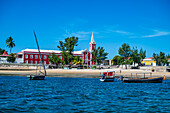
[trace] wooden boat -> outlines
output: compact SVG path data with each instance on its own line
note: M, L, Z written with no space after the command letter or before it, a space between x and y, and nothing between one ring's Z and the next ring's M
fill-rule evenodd
M99 78L101 82L114 82L115 75L115 71L108 71L110 72L106 71L108 72L103 72L102 77ZM101 74L100 73L100 75L101 75Z
M143 73L144 74L144 78L137 78L137 74L139 74L139 73L136 73L136 78L132 78L132 74L131 74L131 78L125 78L123 79L123 83L162 83L163 80L165 80L165 76L162 77L152 77L152 74L150 73L150 77L145 77L145 75L146 73ZM141 73L140 73L141 74Z
M28 76L29 80L44 80L45 78L45 76L41 75L28 75L27 78Z
M37 74L35 75L30 75L32 74L26 76L30 79L28 80L44 80L46 75L46 71L45 66L43 61L42 56L40 52L40 51L37 39L35 32L34 33L34 34L37 45L38 50L43 67L44 71L45 72L41 72L41 68L40 68L38 76Z

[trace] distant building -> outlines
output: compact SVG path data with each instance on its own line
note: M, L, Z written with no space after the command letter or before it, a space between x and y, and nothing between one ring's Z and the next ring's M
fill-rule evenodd
M25 49L20 52L18 53L17 54L16 62L19 63L35 64L39 64L41 61L39 54L37 49ZM93 49L96 49L96 44L94 40L94 36L92 32L91 41L89 45L89 50L85 49L86 50L76 51L73 52L73 56L78 56L83 59L83 63L88 66L91 65L92 65L95 63L91 61L92 57L91 53ZM42 58L44 62L44 64L50 64L49 59L48 61L48 56L52 55L52 53L54 53L59 56L59 59L60 57L63 61L63 59L61 55L61 51L55 50L40 50L41 54L42 54Z
M149 57L151 58L147 58L143 59L143 61L141 63L147 66L156 66L156 61L154 61L154 57Z
M168 61L170 67L170 58L168 58Z
M0 54L0 63L8 63L7 58L11 55L7 55L9 54L5 51L4 52L1 56Z

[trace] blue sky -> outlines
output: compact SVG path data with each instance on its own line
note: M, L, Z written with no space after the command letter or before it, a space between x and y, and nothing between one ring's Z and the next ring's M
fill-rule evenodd
M33 30L35 30L38 38L39 44L41 49L49 49L56 50L60 40L62 41L69 36L75 36L79 37L78 46L74 49L77 50L88 49L91 36L91 33L94 32L94 39L98 46L102 46L109 53L108 58L110 59L117 55L119 47L124 43L128 43L132 47L143 48L146 52L147 57L151 57L153 53L165 52L166 54L170 53L170 0L0 0L0 47L9 51L5 44L5 40L10 36L12 36L16 44L12 51L13 52L19 52L24 49L28 48L35 49L36 45L33 33Z

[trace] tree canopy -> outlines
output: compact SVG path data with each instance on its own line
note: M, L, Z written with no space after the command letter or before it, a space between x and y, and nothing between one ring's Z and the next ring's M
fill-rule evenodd
M165 53L161 52L158 54L153 53L154 60L155 60L157 65L163 65L164 66L166 64L170 64L168 62L168 58L167 60L168 56L165 56Z
M119 49L118 52L123 58L124 56L125 62L126 70L127 68L127 62L129 61L127 61L131 54L131 50L129 44L124 43Z
M73 53L75 45L76 47L78 42L78 37L76 37L72 36L74 37L69 37L65 39L65 42L59 41L59 46L56 47L60 48L58 49L62 51L61 54L63 58L63 64L70 64L73 60L74 58L72 53Z
M92 54L91 52L92 56L92 60L90 60L94 62L98 64L96 65L100 65L102 61L104 61L107 57L108 53L104 51L106 50L102 47L98 47L97 49L93 49Z
M55 52L54 54L53 52L51 56L48 56L49 62L52 64L56 64L57 65L63 61L56 55L55 56Z
M10 62L14 63L16 59L16 56L15 55L17 54L11 53L9 57L7 59L8 62Z
M10 38L7 38L6 43L7 47L11 48L10 49L10 54L12 49L12 48L16 46L15 45L14 41L12 37L8 37Z
M124 62L124 58L121 56L117 55L112 59L113 65L120 65Z
M3 54L5 50L0 48L0 55L2 55Z
M73 65L74 64L82 65L83 64L83 60L78 56L75 56L73 61Z
M146 56L146 49L145 51L141 48L139 53L140 59L141 62Z
M131 59L134 61L132 61L134 64L135 67L135 63L140 63L140 54L138 52L137 46L135 49L134 47L131 51Z
M124 43L119 49L119 51L118 51L120 55L126 59L128 59L129 56L130 58L131 50L129 44Z
M119 48L118 52L120 56L115 56L112 61L114 62L114 64L120 65L121 64L125 64L127 70L127 64L132 64L133 62L135 67L135 63L138 63L140 66L141 61L146 57L146 49L145 51L141 48L139 52L136 46L136 49L134 46L132 50L131 47L128 45L130 44L125 43ZM117 63L115 62L119 62L120 63ZM124 58L124 60L121 59Z

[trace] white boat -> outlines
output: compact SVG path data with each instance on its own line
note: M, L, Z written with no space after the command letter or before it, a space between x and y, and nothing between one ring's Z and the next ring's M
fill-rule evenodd
M102 77L99 78L101 82L114 82L115 76L115 71L106 71L102 73Z

